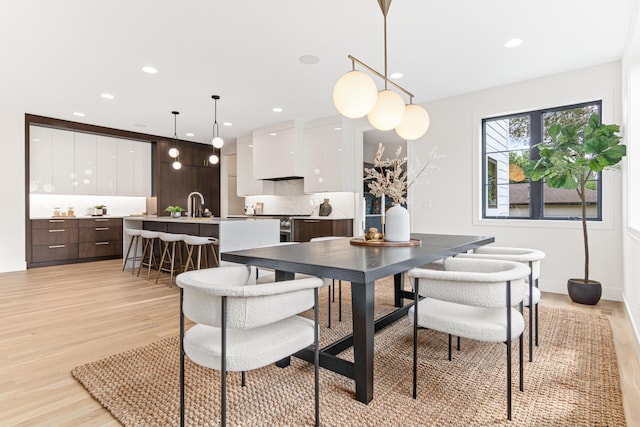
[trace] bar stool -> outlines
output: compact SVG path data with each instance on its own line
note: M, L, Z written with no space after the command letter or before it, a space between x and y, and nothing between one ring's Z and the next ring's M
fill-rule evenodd
M146 230L140 230L140 236L143 240L144 244L143 247L143 251L140 264L138 270L137 276L139 277L141 269L144 265L148 267L147 278L149 281L151 267L155 258L154 253L154 249L155 243L158 239L160 233L156 231Z
M170 279L169 286L171 287L173 283L175 271L175 266L176 244L178 245L180 260L180 267L178 271L182 270L183 263L182 252L179 244L183 239L183 235L181 234L168 233L160 232L158 237L160 241L164 243L161 259L158 268L158 273L155 281L156 285L162 271L170 272ZM169 259L167 261L168 266L165 266L165 259L169 254ZM171 251L169 252L169 247L171 244Z
M125 228L124 233L131 238L128 247L123 263L123 272L125 271L127 263L130 261L132 262L132 266L131 273L133 275L136 266L136 262L142 259L142 257L137 255L137 250L139 242L141 238L141 230L137 229ZM131 258L128 258L132 247L134 248L133 255Z
M188 271L190 265L195 270L201 268L202 250L204 246L204 260L207 269L211 266L209 262L208 249L210 247L213 257L214 267L219 267L219 262L215 246L219 243L218 239L214 237L209 237L189 235L183 235L182 239L187 249L187 260L183 270ZM197 267L193 260L193 252L197 246Z

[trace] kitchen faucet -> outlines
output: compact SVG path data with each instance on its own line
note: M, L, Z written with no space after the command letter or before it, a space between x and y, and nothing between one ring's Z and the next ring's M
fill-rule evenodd
M187 200L187 205L188 209L187 212L187 216L188 218L195 217L196 213L196 212L192 211L191 200L192 196L196 195L200 197L201 204L204 205L204 198L202 194L198 192L192 192L188 195Z

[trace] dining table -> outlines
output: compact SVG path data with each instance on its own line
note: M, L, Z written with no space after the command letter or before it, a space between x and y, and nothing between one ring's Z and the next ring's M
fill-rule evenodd
M221 253L221 260L275 270L276 280L291 280L298 273L338 280L349 281L351 285L352 313L352 333L320 349L320 365L324 368L355 380L355 399L367 405L374 397L374 339L375 333L405 316L413 302L413 293L404 289L404 273L413 268L421 267L439 260L494 242L494 238L489 236L414 233L406 245L386 245L382 243L366 243L356 238L345 238L288 245L269 246ZM394 276L394 311L379 318L374 319L374 302L375 280ZM293 356L313 362L313 351L306 348ZM353 346L353 362L341 358L338 354ZM404 299L410 299L409 303L404 304Z

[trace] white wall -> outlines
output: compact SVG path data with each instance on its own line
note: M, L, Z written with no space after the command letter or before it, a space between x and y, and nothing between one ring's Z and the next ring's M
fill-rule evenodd
M542 290L566 294L566 281L570 278L583 276L583 249L581 226L580 222L511 220L481 220L481 118L575 103L603 99L603 121L607 123L621 123L621 65L617 62L594 67L435 101L425 105L431 117L431 126L424 138L409 143L409 158L426 159L435 145L442 156L434 162L437 169L430 169L425 180L414 186L410 195L413 232L476 234L495 236L497 245L531 247L543 250L547 257L542 265L540 284ZM603 176L603 222L589 224L589 232L591 255L590 276L603 283L603 299L621 300L623 284L622 267L621 172L608 172Z
M623 80L622 98L624 139L628 150L628 157L624 162L626 166L623 190L623 204L622 209L624 222L624 226L622 234L624 255L623 262L624 285L622 290L626 307L634 331L636 351L640 356L640 287L638 283L640 276L640 214L640 25L640 2L636 2L632 16L632 21L635 25L630 33L624 53L622 70Z
M4 206L2 220L0 224L0 272L26 270L25 246L25 181L24 112L15 108L0 106L0 150L4 153L0 175L2 201Z

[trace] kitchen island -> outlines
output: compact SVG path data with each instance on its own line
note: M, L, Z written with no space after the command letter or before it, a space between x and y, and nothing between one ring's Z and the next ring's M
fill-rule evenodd
M179 234L186 234L200 236L215 237L219 239L218 251L221 253L230 251L246 249L276 244L280 242L280 221L276 219L263 219L259 220L238 218L221 218L217 217L205 218L189 218L185 217L175 218L167 216L128 216L123 218L124 223L123 232L123 253L125 253L131 237L126 234L126 229L140 229Z

